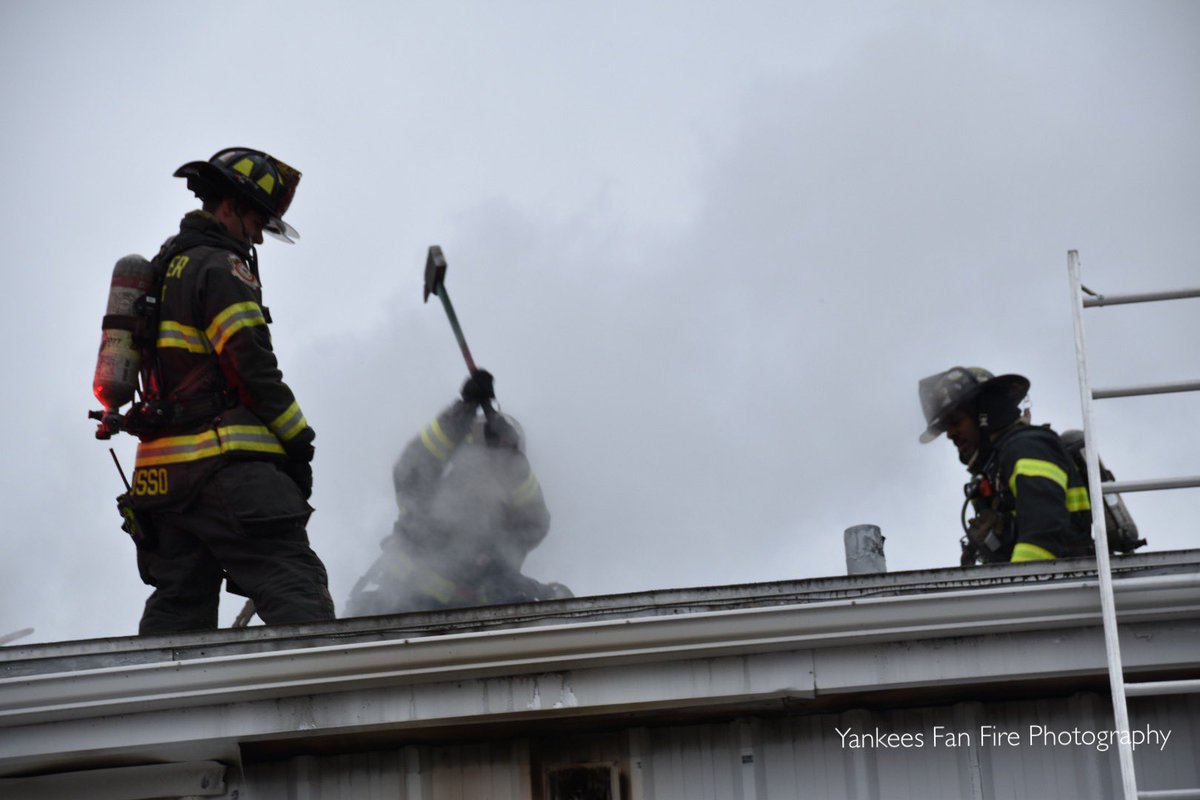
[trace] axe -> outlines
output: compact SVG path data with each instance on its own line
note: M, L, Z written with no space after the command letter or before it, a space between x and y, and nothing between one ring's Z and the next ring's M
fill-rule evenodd
M440 246L434 245L429 247L424 276L424 303L432 293L437 295L441 301L469 371L473 375L478 371L444 284L447 264ZM490 403L483 403L483 411L489 421L496 412Z

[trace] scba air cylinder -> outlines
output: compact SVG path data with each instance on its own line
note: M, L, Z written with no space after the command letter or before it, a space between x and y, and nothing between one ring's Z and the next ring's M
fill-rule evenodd
M102 336L93 383L95 396L102 404L106 412L111 412L132 401L138 385L140 354L134 340L134 333L140 318L139 301L147 295L154 283L154 271L150 262L140 255L132 254L118 260L114 268L106 312L102 327Z

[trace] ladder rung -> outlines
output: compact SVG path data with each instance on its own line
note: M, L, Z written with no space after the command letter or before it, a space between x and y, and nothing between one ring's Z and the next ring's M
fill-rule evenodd
M1101 484L1103 494L1114 494L1118 493L1155 490L1200 487L1200 476L1191 476L1189 477L1172 478L1156 480L1128 481L1119 481L1105 482Z
M1134 303L1159 301L1200 297L1200 288L1144 293L1138 293L1115 295L1097 295L1083 298L1083 304L1084 308Z
M1125 684L1126 695L1133 697L1200 693L1200 680L1178 680L1174 681L1155 681L1128 683Z
M1141 800L1200 800L1200 787L1195 789L1161 790L1139 791L1137 797Z
M1094 399L1101 399L1181 392L1200 391L1200 380L1153 384L1138 386L1103 389L1095 389L1092 393Z

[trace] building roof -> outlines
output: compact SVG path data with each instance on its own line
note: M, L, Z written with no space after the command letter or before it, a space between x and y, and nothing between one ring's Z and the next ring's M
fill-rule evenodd
M757 712L795 713L850 704L892 703L974 696L1002 687L1032 696L1106 684L1106 665L1096 576L1089 559L1068 560L635 593L517 605L152 637L130 637L0 648L0 776L125 764L129 758L190 762L227 758L248 747L279 752L361 748L379 743L496 734L509 730L635 718L643 721ZM1116 557L1113 569L1127 678L1200 677L1200 550Z

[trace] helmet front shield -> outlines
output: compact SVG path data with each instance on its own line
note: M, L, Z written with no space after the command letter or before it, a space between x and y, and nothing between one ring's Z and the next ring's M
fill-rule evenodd
M920 380L918 392L927 426L919 438L921 443L928 443L944 433L946 422L954 411L986 391L991 398L997 394L1007 403L1017 404L1027 394L1030 383L1024 376L1013 374L995 376L988 370L978 367L955 367Z
M975 396L984 382L992 378L991 373L980 368L955 367L920 380L918 391L923 413L927 424L926 430L918 437L921 443L931 442L944 432L946 421L954 410Z
M268 223L263 227L265 232L285 242L292 243L299 238L299 233L288 223L281 219L290 206L302 175L299 171L276 158L267 156L280 176L281 184L281 193L275 205L275 213L269 216Z

